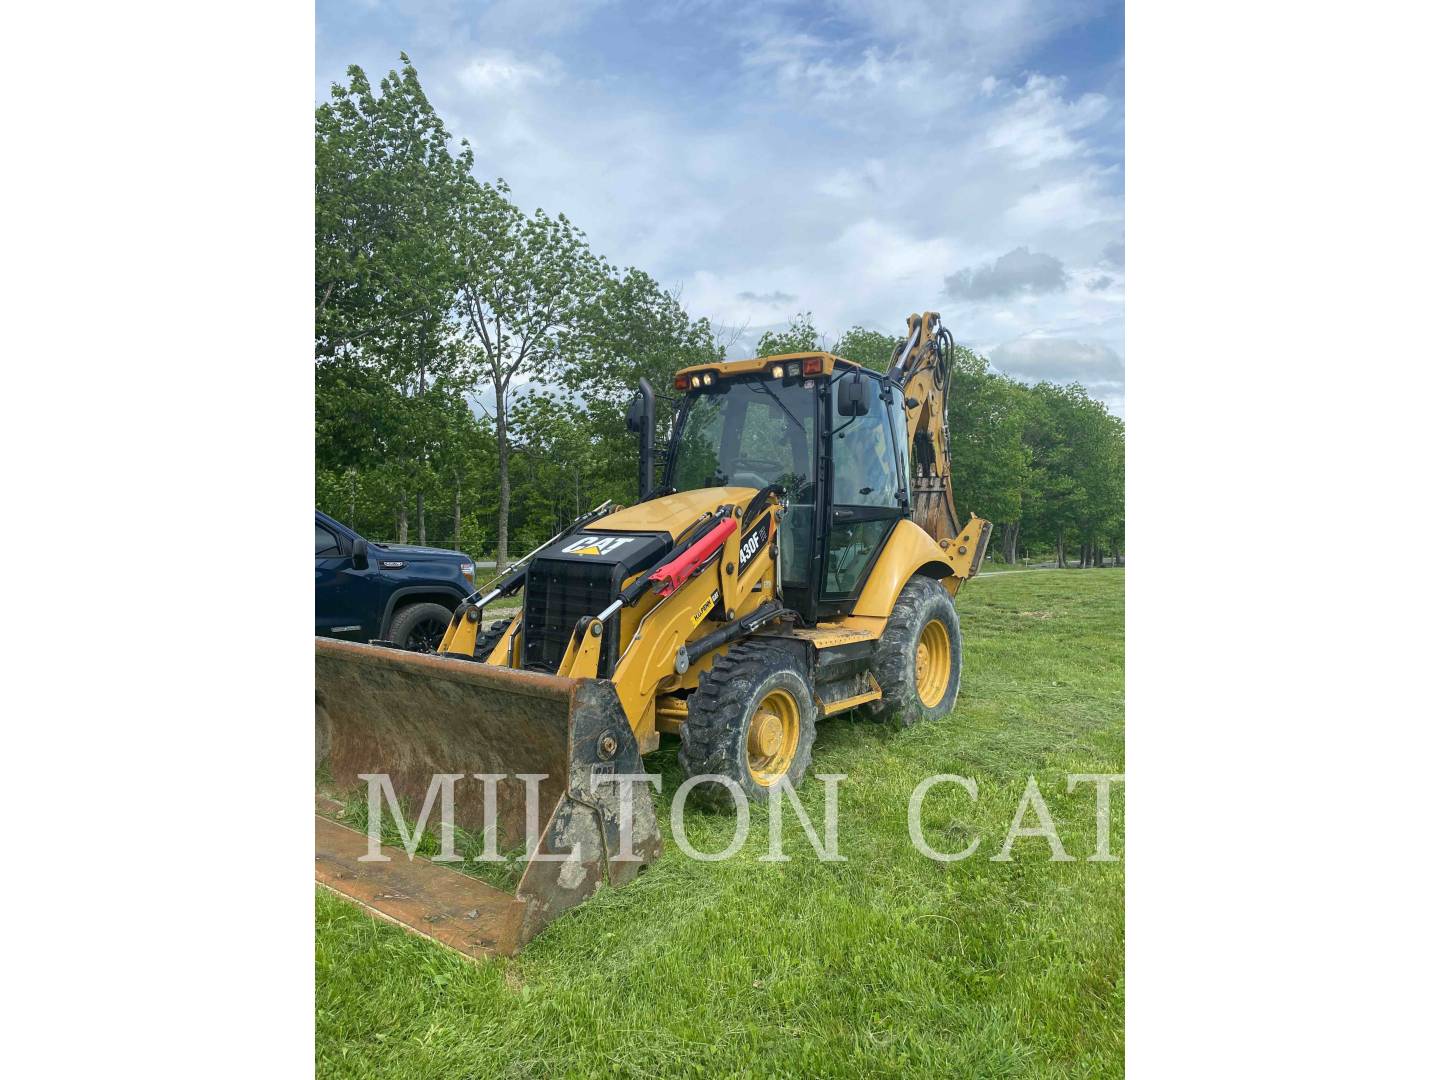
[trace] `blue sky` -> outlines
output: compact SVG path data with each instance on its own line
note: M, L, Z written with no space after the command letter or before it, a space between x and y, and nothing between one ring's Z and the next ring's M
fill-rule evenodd
M831 341L852 324L899 333L910 311L939 310L954 334L1014 377L1079 382L1124 412L1123 5L1102 0L990 0L986 3L868 0L811 3L414 0L320 0L317 6L317 100L356 62L376 79L406 51L452 134L471 141L480 178L505 177L521 207L566 212L611 262L643 268L734 338L731 355L746 354L760 333L808 310Z

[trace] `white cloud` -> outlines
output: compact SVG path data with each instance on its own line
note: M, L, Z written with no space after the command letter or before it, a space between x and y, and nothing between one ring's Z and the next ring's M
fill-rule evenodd
M826 174L816 185L816 192L835 198L852 199L868 194L878 194L883 190L887 165L881 160L872 158L867 160L858 168L843 167Z
M470 92L482 94L516 90L528 84L543 81L548 77L541 65L521 60L511 53L502 50L474 58L459 71L458 78L461 85Z
M1016 199L1005 212L1006 223L1022 234L1032 235L1047 230L1059 228L1077 229L1099 223L1123 221L1123 207L1107 182L1109 169L1088 168L1081 172L1063 176L1043 185L1038 185Z
M990 147L1009 151L1024 168L1033 168L1048 162L1087 155L1091 150L1081 133L1102 119L1111 105L1103 95L1089 92L1069 102L1063 97L1064 80L1032 74L992 123L987 132L987 143Z
M1053 336L1036 332L1005 343L990 351L989 357L993 365L1005 374L1028 381L1047 381L1062 384L1076 382L1101 390L1107 397L1123 391L1125 376L1124 361L1114 349L1100 341Z
M474 146L479 177L505 176L522 208L565 212L612 263L638 266L681 293L691 314L746 331L746 340L806 309L833 335L856 323L896 333L912 310L939 309L959 340L1005 348L1038 335L1123 349L1123 175L1119 165L1120 97L1075 89L1064 73L1032 64L1032 51L1096 10L1090 0L1001 0L982 6L903 0L836 0L805 12L750 0L670 8L567 1L538 19L532 6L509 0L482 8L437 0L421 14L386 16L410 30L375 33L352 18L329 18L321 1L318 71L322 94L348 63L359 62L378 80L405 47L448 128ZM1017 290L972 288L947 296L945 281L960 268L998 267L997 256L1021 249L1069 271L1062 288L1043 275ZM1037 347L1008 348L1012 360Z

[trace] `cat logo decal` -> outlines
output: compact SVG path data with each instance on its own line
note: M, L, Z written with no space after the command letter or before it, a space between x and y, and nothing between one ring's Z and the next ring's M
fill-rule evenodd
M618 548L634 541L635 537L626 537L606 536L602 537L590 536L582 536L562 548L563 553L585 556L599 556L608 554Z

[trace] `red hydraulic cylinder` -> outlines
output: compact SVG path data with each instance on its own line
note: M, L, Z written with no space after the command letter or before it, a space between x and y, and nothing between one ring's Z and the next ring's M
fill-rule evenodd
M651 573L648 579L661 597L667 597L694 574L697 569L720 548L737 527L736 519L729 517L712 529L700 540L670 562L661 566Z

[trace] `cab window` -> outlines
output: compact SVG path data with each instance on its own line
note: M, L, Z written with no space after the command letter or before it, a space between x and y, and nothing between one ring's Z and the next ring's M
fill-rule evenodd
M867 414L851 417L843 416L838 413L839 394L831 395L833 452L835 471L833 502L838 506L898 507L901 484L891 440L888 406L881 400L878 379L863 377L869 408Z

